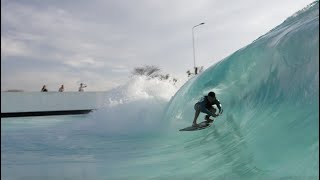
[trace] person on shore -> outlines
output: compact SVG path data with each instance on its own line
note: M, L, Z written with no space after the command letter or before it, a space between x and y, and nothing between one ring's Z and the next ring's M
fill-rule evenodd
M64 90L64 85L61 85L60 89L59 87L59 92L63 92Z
M83 92L85 87L87 87L87 85L86 85L82 83L81 83L79 88L79 92Z
M48 92L47 87L46 89L46 85L43 85L42 90L41 88L41 92Z

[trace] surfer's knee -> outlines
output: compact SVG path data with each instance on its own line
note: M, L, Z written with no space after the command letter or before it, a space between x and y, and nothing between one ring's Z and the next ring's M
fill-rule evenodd
M200 104L196 103L194 106L194 108L196 111L200 111L201 109Z

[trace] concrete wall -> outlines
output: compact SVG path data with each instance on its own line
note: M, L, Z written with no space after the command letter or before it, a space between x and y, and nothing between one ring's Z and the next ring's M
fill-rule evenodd
M105 100L103 92L1 92L1 113L18 112L52 111L71 110L97 109L101 105L103 104Z

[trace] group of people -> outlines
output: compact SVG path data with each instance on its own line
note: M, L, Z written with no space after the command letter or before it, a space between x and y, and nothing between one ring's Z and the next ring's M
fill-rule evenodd
M194 67L194 73L193 73L189 70L186 72L188 75L189 78L191 75L196 75L202 72L204 67L202 66L200 67Z
M88 86L82 83L80 83L80 86L78 90L79 92L83 92L85 87L86 87ZM43 85L42 90L41 88L41 92L48 92L48 90L46 86L47 85ZM58 91L60 92L64 92L64 85L61 85L61 86Z

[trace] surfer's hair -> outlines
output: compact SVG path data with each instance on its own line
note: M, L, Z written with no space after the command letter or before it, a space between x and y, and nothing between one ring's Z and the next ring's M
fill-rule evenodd
M211 92L208 93L208 96L216 98L215 97L215 93L211 91Z

